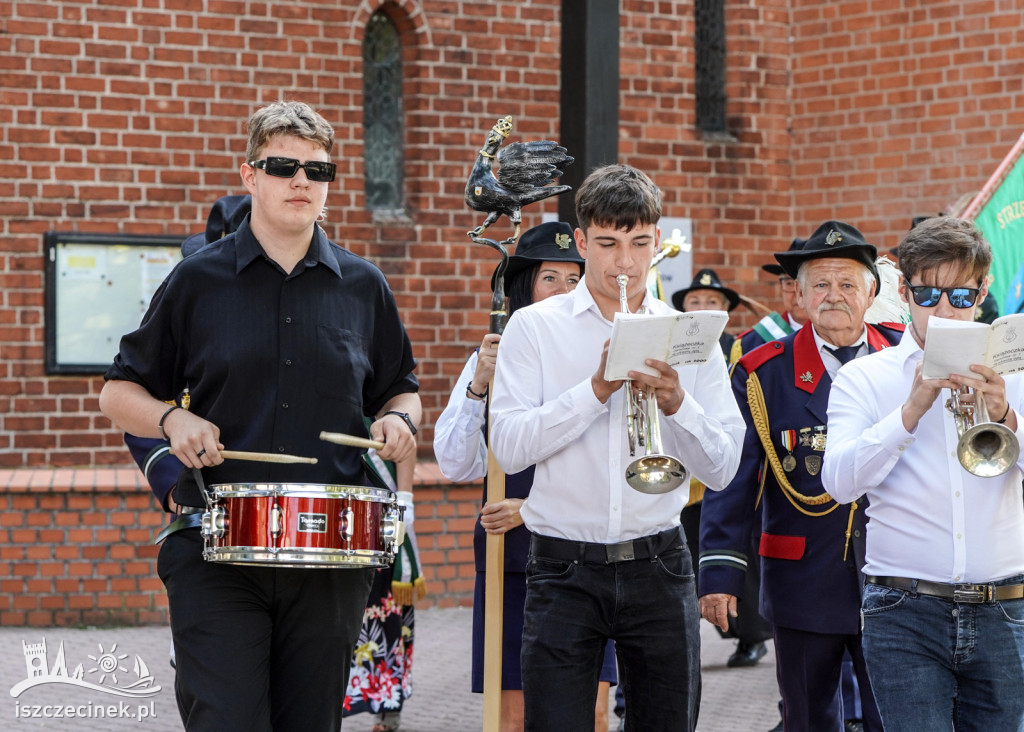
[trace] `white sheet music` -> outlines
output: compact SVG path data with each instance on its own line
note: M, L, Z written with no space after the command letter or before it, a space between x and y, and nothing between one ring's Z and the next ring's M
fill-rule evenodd
M604 378L610 381L626 379L630 370L655 375L655 371L643 363L648 359L662 360L674 366L705 363L714 353L720 356L719 339L728 321L728 314L724 311L694 311L655 316L639 314L616 313L610 343Z

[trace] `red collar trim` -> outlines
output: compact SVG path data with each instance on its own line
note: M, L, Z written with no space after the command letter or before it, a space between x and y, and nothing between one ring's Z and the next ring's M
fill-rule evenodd
M816 347L811 325L807 323L795 334L793 343L794 363L794 386L808 393L813 393L826 370Z
M825 368L815 342L811 327L807 323L795 335L793 344L795 377L794 386L808 393L813 393L825 372ZM868 324L867 328L867 341L870 354L892 346L882 333Z

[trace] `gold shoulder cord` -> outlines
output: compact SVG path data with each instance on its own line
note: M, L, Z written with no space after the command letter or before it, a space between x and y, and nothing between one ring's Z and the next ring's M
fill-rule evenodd
M747 383L747 397L752 419L768 461L784 494L796 509L809 516L824 516L836 509L841 504L837 503L824 511L818 512L808 511L796 502L811 506L820 506L834 499L826 493L811 497L800 493L788 481L771 439L762 389L756 373L750 373Z
M763 391L756 373L750 373L747 383L747 397L752 419L765 452L767 462L770 464L784 495L797 510L806 515L816 517L825 516L840 506L837 502L825 511L813 512L801 507L797 502L812 506L819 506L833 499L829 494L825 493L812 497L801 494L789 483L772 442L766 414ZM850 513L845 534L843 561L846 561L852 530L854 515L859 503L854 500L850 505Z
M731 346L729 358L730 374L731 372L731 368L743 355L741 339L737 337Z

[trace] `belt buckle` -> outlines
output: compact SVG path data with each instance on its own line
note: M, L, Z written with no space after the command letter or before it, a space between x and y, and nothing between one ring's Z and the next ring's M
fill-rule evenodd
M635 559L634 541L626 541L615 544L605 545L606 563L616 563L626 561L631 561Z
M961 585L954 586L953 595L953 601L958 603L977 604L985 603L990 601L992 593L992 588L987 585Z

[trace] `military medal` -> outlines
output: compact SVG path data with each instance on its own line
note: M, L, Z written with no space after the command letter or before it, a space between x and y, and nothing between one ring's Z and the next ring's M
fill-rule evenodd
M810 427L800 428L799 442L800 446L810 447L812 443L811 429Z
M781 440L788 453L782 460L783 469L787 472L791 472L795 469L797 462L792 452L796 444L796 430L785 430L781 432Z
M822 457L817 455L810 455L805 457L805 465L808 475L815 476L819 473L822 466Z
M815 427L811 445L812 449L816 451L824 451L826 448L826 428L823 424Z

